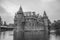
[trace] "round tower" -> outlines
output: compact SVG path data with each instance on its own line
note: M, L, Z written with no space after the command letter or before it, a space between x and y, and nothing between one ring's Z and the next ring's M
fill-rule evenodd
M23 11L21 5L17 13L18 14L15 14L14 22L15 26L21 26L21 23L24 22L24 16Z
M47 39L44 40L48 40L47 36L48 37L49 37L48 34L48 24L49 26L48 20L48 16L47 16L45 11L44 10L43 19L44 24L44 28L45 32L44 30L45 36Z
M14 40L23 40L24 34L23 30L24 32L24 19L25 21L23 11L21 5L17 13L15 14L14 23L16 27L16 29L14 31Z
M43 18L45 26L48 26L48 17L45 11L44 10Z

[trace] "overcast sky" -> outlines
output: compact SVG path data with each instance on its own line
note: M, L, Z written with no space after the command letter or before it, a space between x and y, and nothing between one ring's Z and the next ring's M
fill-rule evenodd
M36 11L34 12L41 14L39 15L43 15L43 11L45 10L50 20L53 22L53 20L57 20L60 19L60 0L0 0L0 15L2 16L2 20L7 22L8 23L13 23L14 19L13 21L14 15L18 10L20 6L21 5L23 9L24 13L26 11Z

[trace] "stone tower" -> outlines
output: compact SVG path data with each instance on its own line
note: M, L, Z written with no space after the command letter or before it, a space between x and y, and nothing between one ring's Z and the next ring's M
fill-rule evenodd
M48 34L48 24L49 26L48 21L49 20L47 15L46 14L45 10L43 16L44 25L45 33L44 31L45 35L45 38L47 38L47 39L44 40L48 40L48 38L46 37L49 37Z
M51 23L47 15L46 14L45 10L43 15L44 23L45 26L47 31L48 30L49 32L50 25Z
M44 10L43 18L45 27L48 27L48 16L47 16L45 11Z
M21 5L19 9L19 10L15 15L14 22L16 29L14 31L14 40L23 40L24 32L23 34L24 26L24 16L23 11Z
M23 11L21 5L19 9L19 10L15 16L14 23L15 21L15 26L18 26L16 27L22 29L22 24L24 21L24 16Z

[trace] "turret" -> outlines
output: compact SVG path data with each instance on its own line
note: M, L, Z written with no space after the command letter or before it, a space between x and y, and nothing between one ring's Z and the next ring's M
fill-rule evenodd
M47 32L48 30L48 24L49 26L48 19L48 15L47 17L45 10L43 16L44 25Z
M17 13L23 13L23 12L21 5Z
M24 20L24 16L23 11L21 5L17 13L17 15L16 13L14 20L15 18L14 22L16 26L20 26L20 25Z
M22 40L23 33L24 27L24 16L23 12L22 7L20 7L16 15L15 14L15 18L14 22L16 26L16 29L14 31L14 40ZM22 34L21 32L22 30Z
M48 17L45 11L44 10L43 19L46 27L48 24Z
M44 19L48 19L48 17L45 11L44 12L43 17Z

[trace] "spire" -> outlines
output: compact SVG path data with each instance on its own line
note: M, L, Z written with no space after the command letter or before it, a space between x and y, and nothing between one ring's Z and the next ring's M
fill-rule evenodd
M43 16L47 16L45 10Z
M48 17L46 13L46 11L44 11L43 17L45 18L49 18Z
M22 7L20 6L18 13L23 13Z

